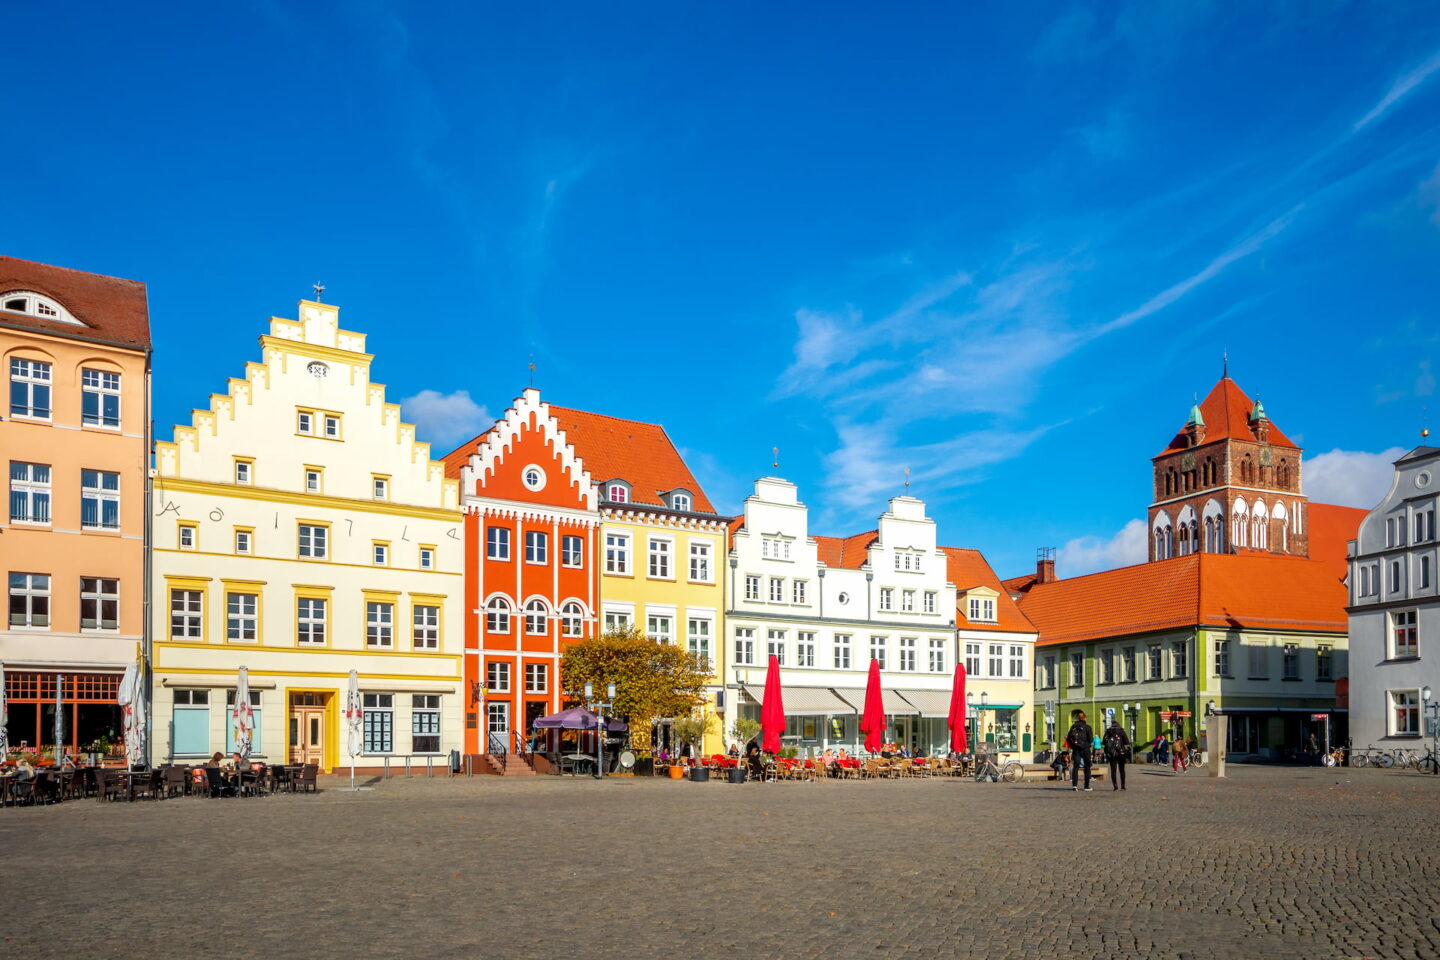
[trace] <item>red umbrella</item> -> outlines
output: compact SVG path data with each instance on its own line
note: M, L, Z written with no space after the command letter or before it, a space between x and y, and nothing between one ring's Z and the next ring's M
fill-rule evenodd
M776 655L770 655L761 711L762 750L774 754L781 750L781 736L786 726L786 722L781 691L779 664Z
M967 720L968 710L965 697L966 671L963 663L957 662L947 723L950 731L950 746L953 753L964 754L968 746L967 733Z
M882 741L887 725L880 684L880 668L877 660L871 659L865 699L865 705L860 726L861 731L865 733L865 750L870 753L879 753L882 748Z

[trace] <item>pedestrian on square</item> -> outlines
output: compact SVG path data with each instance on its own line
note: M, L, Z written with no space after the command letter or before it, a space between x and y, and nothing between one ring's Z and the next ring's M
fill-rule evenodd
M1069 752L1065 750L1057 750L1056 755L1051 764L1051 766L1055 773L1054 779L1061 782L1069 776Z
M1108 767L1113 790L1126 790L1126 778L1125 773L1131 741L1118 721L1113 721L1106 731L1103 740L1103 751Z
M1072 762L1071 776L1072 790L1079 790L1079 773L1083 766L1084 772L1084 790L1089 793L1092 789L1090 785L1092 774L1092 759L1091 755L1094 733L1087 721L1084 711L1078 711L1066 738L1066 743L1071 748Z
M1173 771L1178 774L1188 769L1189 763L1189 750L1187 742L1183 739L1175 742L1172 752L1173 759L1172 764Z
M1155 762L1166 766L1170 761L1170 744L1162 731L1156 738L1151 752Z

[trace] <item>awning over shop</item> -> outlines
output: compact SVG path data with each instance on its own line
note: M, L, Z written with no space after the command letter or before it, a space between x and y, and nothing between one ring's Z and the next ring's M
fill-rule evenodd
M919 714L919 710L896 691L882 688L882 697L885 714L889 716L914 716ZM861 688L835 688L834 692L846 701L855 705L853 709L845 712L860 712L865 700L865 690Z
M827 715L856 713L855 708L837 696L828 688L782 686L781 694L786 715ZM741 684L742 695L751 702L759 704L763 701L763 687Z
M1017 710L1022 709L1025 705L1016 703L1012 704L1006 704L1002 703L998 704L994 703L983 705L976 703L977 709L994 711L995 710Z
M928 718L948 718L950 702L950 691L943 691L902 689L894 691L915 707L921 717Z

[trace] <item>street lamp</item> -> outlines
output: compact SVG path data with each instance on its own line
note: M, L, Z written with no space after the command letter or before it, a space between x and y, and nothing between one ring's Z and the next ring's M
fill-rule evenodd
M616 685L611 681L606 688L607 700L595 700L592 682L585 682L584 687L584 695L587 707L595 711L596 717L596 779L603 777L603 759L602 755L605 727L604 708L613 708L616 695Z
M1431 765L1432 774L1440 775L1440 701L1434 700L1432 688L1427 683L1422 690L1422 715L1428 714L1427 722L1432 736L1432 757L1434 761Z

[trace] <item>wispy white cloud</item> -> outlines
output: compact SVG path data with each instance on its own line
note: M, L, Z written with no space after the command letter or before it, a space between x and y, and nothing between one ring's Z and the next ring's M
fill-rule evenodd
M1384 96L1363 116L1354 124L1353 130L1358 131L1377 120L1419 86L1440 68L1440 51L1436 51L1422 63L1396 80Z
M1098 571L1145 562L1148 555L1147 533L1145 521L1133 518L1111 537L1084 536L1070 540L1058 549L1056 556L1056 573L1064 577L1078 576Z
M1430 211L1429 220L1436 225L1440 227L1440 164L1437 164L1427 179L1421 183L1417 196L1418 201L1422 207Z
M430 442L438 447L448 447L472 438L490 425L492 420L485 407L474 402L467 390L459 390L446 394L426 388L415 395L401 400L402 414L406 420L416 425L417 438Z
M1336 449L1304 459L1302 466L1303 491L1311 501L1357 507L1371 508L1378 504L1389 489L1394 472L1393 462L1406 452L1401 447L1393 447L1376 453Z

